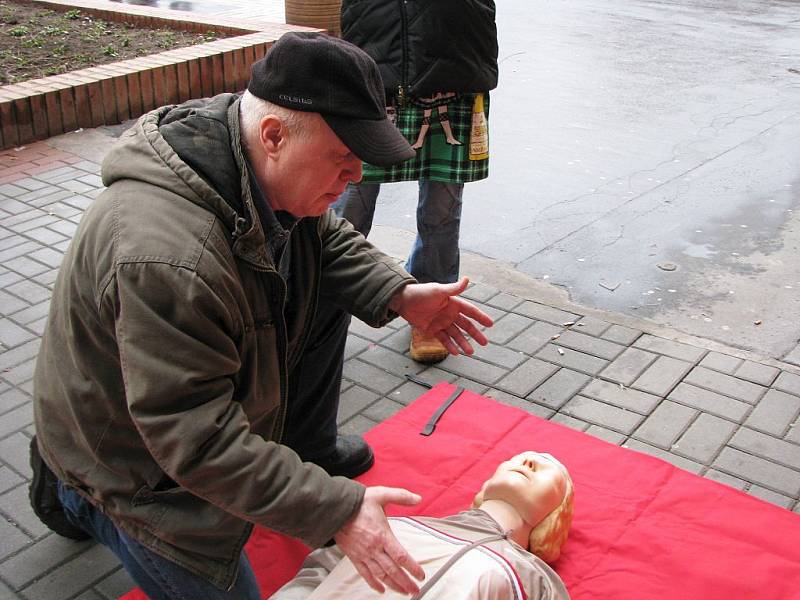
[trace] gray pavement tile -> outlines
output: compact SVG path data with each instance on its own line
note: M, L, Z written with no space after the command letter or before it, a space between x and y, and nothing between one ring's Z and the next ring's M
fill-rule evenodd
M371 364L395 375L402 377L406 374L417 374L423 370L426 366L392 350L377 345L373 345L358 355L358 359Z
M28 303L20 299L1 290L0 291L0 315L7 316L29 307Z
M18 596L12 592L10 588L4 583L0 580L0 600L17 600Z
M24 280L8 286L4 290L17 296L30 304L36 304L50 299L51 293L49 289L35 282L28 280Z
M590 426L590 424L566 414L561 413L557 413L549 420L551 421L568 427L575 430L583 432L587 430Z
M77 228L77 224L67 220L58 220L48 225L49 228L61 233L67 237L72 238Z
M735 434L728 443L729 446L772 461L794 469L800 471L800 445L773 437L746 427L741 427Z
M26 325L26 327L36 333L37 335L42 336L44 332L47 320L47 316L41 318Z
M339 433L343 435L362 435L377 425L377 422L373 421L362 415L358 414L343 424L338 427Z
M90 588L79 595L75 597L75 600L110 600L99 593L99 592L92 588Z
M337 423L342 423L349 419L376 401L380 396L374 392L366 389L358 385L354 385L342 393L340 397L337 419Z
M495 387L502 390L521 397L525 397L555 372L559 369L556 366L535 358L531 358L510 372L497 383Z
M703 470L703 465L697 463L693 461L666 451L635 439L628 439L623 445L623 447L650 455L661 459L687 471L698 474Z
M539 385L530 393L526 395L526 399L540 404L556 410L562 407L570 398L583 389L586 384L591 380L591 376L568 369L562 368L552 375Z
M39 262L32 260L26 256L19 256L4 263L6 267L19 273L27 277L31 277L48 270L48 267Z
M102 190L96 190L96 192L92 192L82 195L75 195L69 198L63 199L63 203L74 207L81 210L87 209L94 199Z
M0 377L14 385L19 385L30 380L33 376L35 368L35 359L30 360L5 370L0 373Z
M411 332L410 328L404 328L395 331L389 336L380 341L380 345L388 348L402 354L408 353L411 339Z
M647 416L661 401L660 397L599 379L592 379L581 392L582 395L593 398L618 407L636 412Z
M792 442L796 444L800 444L800 418L792 424L790 424L788 433L783 437L788 441Z
M61 260L64 258L64 254L58 250L54 250L51 248L44 248L28 253L28 256L39 261L40 262L45 264L52 269L56 268L61 264Z
M24 202L28 204L32 204L39 199L48 195L62 191L59 187L43 182L45 184L34 190L28 191L16 197L20 201Z
M7 348L12 348L21 344L35 337L35 334L19 326L9 319L5 318L0 318L0 350Z
M449 356L437 366L442 369L446 370L460 376L488 385L492 385L504 376L507 372L507 370L497 366L489 364L471 357L462 355L460 356Z
M36 218L30 219L20 223L13 225L6 223L3 224L19 234L24 234L28 237L35 237L28 234L27 232L49 225L58 221L58 217L40 213Z
M508 313L497 320L492 327L485 330L485 334L490 341L499 344L504 344L521 333L521 332L534 323L533 319L512 313Z
M13 183L8 183L0 184L0 194L7 196L12 198L17 197L26 193L30 190L25 187L17 185L17 180Z
M36 178L46 182L51 182L61 180L62 177L71 178L82 175L82 172L70 166L64 166L51 170L45 171L36 175Z
M697 362L706 354L707 350L686 344L676 342L648 334L644 334L635 341L634 346L646 350L684 361Z
M484 394L489 388L486 384L479 382L463 377L458 377L452 382L454 386L455 385L478 394Z
M734 374L737 377L743 379L762 385L767 386L771 385L779 373L780 369L751 361L744 361L742 365L738 368Z
M709 464L730 438L737 426L736 424L712 415L701 413L672 447L670 451L704 464Z
M633 383L640 374L658 358L658 355L654 354L635 348L627 348L606 367L600 374L604 378L627 386Z
M90 547L87 551L83 552L36 581L22 591L23 597L29 600L57 600L70 598L94 583L101 580L119 566L119 561L113 553L102 545L97 544Z
M660 356L657 360L648 367L631 385L631 386L643 391L660 396L665 396L674 388L692 367L691 363L664 356Z
M742 491L750 484L746 481L741 479L714 469L709 469L703 476L708 479L710 479L729 486Z
M48 184L32 177L26 177L21 179L14 181L14 185L20 187L24 188L29 191L37 190L42 188L48 186Z
M0 465L0 494L5 492L16 486L22 484L25 480L18 474L5 465Z
M757 404L746 420L745 425L752 428L781 437L787 432L790 424L794 423L800 412L800 397L770 388Z
M35 514L30 504L28 496L28 486L24 485L15 488L1 495L0 496L0 511L8 517L24 532L33 538L39 538L51 532L39 519Z
M728 375L697 366L686 377L684 381L706 389L720 393L753 404L766 392L766 387Z
M71 167L79 169L90 173L99 174L101 170L101 166L98 163L86 160L84 160L72 164Z
M0 276L0 289L4 289L6 285L10 285L23 279L22 275L6 270Z
M25 534L22 530L16 527L5 519L0 517L0 562L12 554L20 550L31 542L31 538Z
M0 250L0 264L7 268L13 268L8 264L12 260L42 248L42 245L34 241L26 241L23 243L14 245L10 247Z
M669 394L668 399L690 406L711 414L741 423L753 407L744 402L682 382Z
M795 499L786 496L754 484L747 491L748 494L759 498L782 508L791 509L795 502Z
M526 301L515 308L515 312L534 319L543 321L558 325L564 326L564 323L580 321L581 316L577 314L564 311L542 304L530 301Z
M715 468L789 496L796 497L800 492L800 472L742 451L728 447L725 447L713 463Z
M560 334L564 328L540 321L537 321L517 336L505 344L510 348L530 354L534 354L552 340L553 336Z
M354 335L347 335L344 354L344 360L348 360L362 352L370 345L369 341Z
M50 217L40 209L28 207L28 210L0 219L0 223L5 229L20 232L19 226L23 227L30 222L43 217L47 217L49 222L55 221L56 217Z
M717 371L732 375L743 362L743 360L735 357L712 351L707 354L700 362L699 365Z
M0 394L0 415L12 409L31 401L30 397L19 389L10 386L8 389L4 389Z
M29 463L29 452L30 438L21 433L17 432L0 440L0 459L18 473L27 479L31 479L32 473Z
M485 397L491 398L503 404L517 408L544 419L548 419L554 415L555 411L501 390L494 389L490 389L484 393Z
M52 289L57 277L58 273L58 269L54 268L33 277L32 279L37 282Z
M591 425L586 431L586 433L603 440L616 445L621 445L627 438L627 436L598 425Z
M12 198L3 196L0 195L0 209L11 215L16 215L30 210L30 206Z
M32 403L27 403L0 415L0 439L5 437L33 423L33 407Z
M392 416L404 407L403 404L386 398L382 398L364 410L362 414L373 421L381 422Z
M121 568L104 578L104 579L93 586L95 590L99 591L103 597L109 600L115 600L137 586L133 580L123 568Z
M343 372L344 376L358 384L377 392L381 395L383 395L402 384L404 380L396 376L374 366L354 358L345 362Z
M50 215L54 215L63 218L69 218L81 212L79 209L59 201L41 207Z
M50 311L50 301L48 300L23 309L11 314L11 319L20 325L27 325L27 324L47 316Z
M597 337L601 337L604 332L611 327L611 323L589 316L584 316L574 325L574 330L581 333Z
M74 193L70 191L61 189L55 189L57 190L32 200L28 201L29 205L39 208L61 201L66 200L72 197Z
M64 236L45 227L41 227L25 232L26 237L33 239L42 244L52 246L61 243L68 239Z
M493 321L496 321L508 313L502 310L481 302L472 300L472 304L487 314Z
M606 367L609 361L585 353L570 349L565 349L550 343L536 353L536 357L556 364L560 366L583 372L592 375L596 375Z
M24 237L17 234L13 234L5 237L0 241L0 253L10 248L12 253L16 247L25 242L34 243Z
M505 369L512 369L518 366L528 358L524 353L506 348L501 345L490 343L486 346L480 346L473 343L474 351L473 357L482 361L494 364Z
M36 339L10 350L0 353L0 372L4 370L22 363L31 358L33 358L37 355L40 344L40 340ZM3 299L0 295L0 306L2 306Z
M392 334L395 330L385 327L376 329L368 325L356 318L352 318L348 331L349 333L354 334L373 342L378 342Z
M782 360L787 363L795 365L800 367L800 343L798 343L793 350L784 356Z
M96 174L88 174L77 178L78 181L85 183L96 188L102 188L103 186L102 180L100 176Z
M33 395L33 385L32 381L29 381L24 383L17 386L17 387L31 396ZM31 434L32 435L36 434L35 433L35 432Z
M574 329L568 329L552 342L557 345L575 350L610 361L614 359L622 353L625 347L621 345L578 332Z
M790 393L795 395L800 396L800 376L786 371L783 371L772 385L773 388Z
M472 283L462 295L471 300L478 302L484 302L496 296L499 292L496 288L480 283Z
M647 443L668 450L698 415L698 411L670 401L665 400L655 408L653 412L635 432L634 437Z
M84 193L93 189L97 186L92 186L85 183L76 179L66 180L62 182L58 185L63 188L77 194Z
M425 370L417 374L416 377L432 385L435 385L442 382L448 382L452 383L458 379L457 375L444 370L435 365L430 365L425 368Z
M599 425L618 432L630 435L644 418L642 415L583 396L577 394L561 408L560 412L593 424Z
M511 311L523 301L523 299L513 295L502 292L485 301L486 303L494 307L507 311Z

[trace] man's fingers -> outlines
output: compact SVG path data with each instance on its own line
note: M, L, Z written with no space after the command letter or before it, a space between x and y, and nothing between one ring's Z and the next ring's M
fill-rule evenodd
M402 488L398 488L382 487L380 490L380 503L382 506L389 503L410 506L416 505L421 501L421 497L419 495Z
M473 354L474 350L459 328L455 325L451 325L446 331L453 341L462 349L465 354L469 355Z
M462 315L456 320L456 324L471 338L479 344L483 346L487 345L488 339L482 331L476 327L474 323Z
M442 284L442 286L447 294L447 295L452 296L456 296L460 295L464 291L465 291L469 283L468 277L462 277L459 281L452 283L446 284Z
M445 347L450 354L456 356L460 354L459 349L445 330L441 330L433 334Z
M356 570L367 583L369 587L380 593L384 593L385 588L367 565L365 561L358 561L360 562L353 561L353 564Z
M416 593L419 589L406 572L401 568L385 553L379 553L372 562L378 567L372 572L375 573L379 570L383 573L381 579L387 586L396 591L401 593L408 594Z
M422 568L396 539L387 545L387 552L389 556L395 563L399 565L419 581L425 580L425 573Z

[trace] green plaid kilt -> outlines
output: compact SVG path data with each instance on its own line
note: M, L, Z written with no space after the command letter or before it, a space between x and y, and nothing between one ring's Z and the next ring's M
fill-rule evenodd
M430 127L421 149L417 150L416 156L400 164L389 167L381 167L364 163L362 181L368 183L382 183L421 180L431 180L452 183L463 183L485 179L488 175L488 159L476 160L469 160L469 146L473 107L475 94L461 94L447 105L449 119L454 137L463 144L459 146L447 144L438 116L438 108L433 108L430 118ZM410 104L397 109L397 125L410 144L416 142L423 119L423 107ZM484 93L484 110L488 125L489 105L489 93Z

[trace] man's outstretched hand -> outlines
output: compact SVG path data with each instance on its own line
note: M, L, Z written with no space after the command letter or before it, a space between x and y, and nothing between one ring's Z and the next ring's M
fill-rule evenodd
M333 536L339 547L352 562L356 570L366 581L370 587L381 593L385 592L384 584L399 593L414 594L419 591L417 584L410 578L409 574L420 581L424 579L425 575L423 570L398 541L391 530L383 508L387 504L391 503L412 506L421 501L419 496L403 489L376 486L367 488L360 509L353 518Z
M458 296L467 288L469 281L464 277L457 282L449 284L428 283L407 285L393 297L389 305L390 309L399 314L412 325L437 338L453 356L459 354L459 348L466 354L471 354L475 351L467 338L471 338L480 345L486 345L488 340L475 323L488 327L493 324L492 319L478 308Z

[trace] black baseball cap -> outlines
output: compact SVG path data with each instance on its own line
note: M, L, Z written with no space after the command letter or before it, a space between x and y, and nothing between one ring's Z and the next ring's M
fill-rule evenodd
M387 118L382 80L377 65L370 56L353 44L326 34L310 32L289 32L280 37L262 59L253 64L248 90L257 97L293 110L319 113L344 144L362 161L379 166L389 166L406 160L416 155L407 140Z

